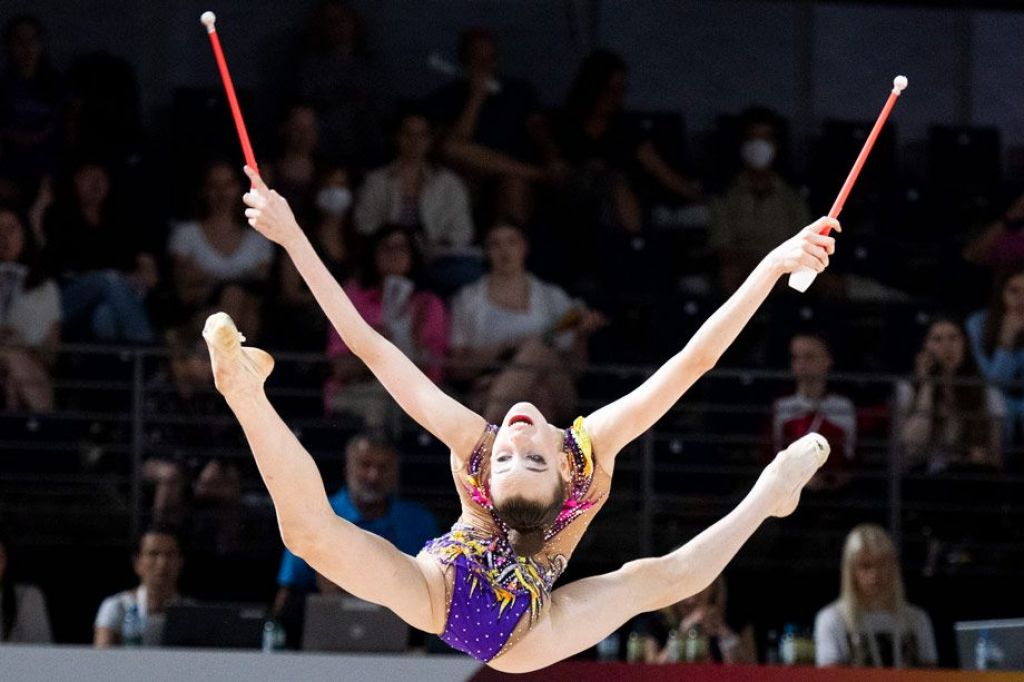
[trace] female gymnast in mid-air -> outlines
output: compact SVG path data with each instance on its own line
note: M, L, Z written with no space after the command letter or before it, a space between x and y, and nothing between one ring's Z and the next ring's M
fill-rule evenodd
M244 197L251 226L285 249L338 333L409 415L450 449L452 473L463 506L460 518L449 532L427 544L416 558L402 553L388 542L338 517L331 509L317 465L269 403L262 387L274 364L267 352L240 345L244 339L228 316L219 312L208 319L203 334L209 347L216 386L242 426L274 504L284 544L323 575L357 597L386 606L406 621L503 672L525 672L545 667L594 645L636 614L666 607L706 588L766 518L787 516L796 508L801 489L824 462L830 449L821 435L809 434L778 454L734 510L681 547L664 556L631 561L615 571L552 589L587 527L607 499L617 453L656 422L698 378L714 366L783 274L806 268L821 273L834 249L834 238L820 234L824 228L840 229L837 221L823 217L771 251L727 302L704 323L687 345L633 392L560 430L529 403L514 404L500 424L494 426L441 391L413 363L362 319L317 255L284 200L247 167L253 187Z

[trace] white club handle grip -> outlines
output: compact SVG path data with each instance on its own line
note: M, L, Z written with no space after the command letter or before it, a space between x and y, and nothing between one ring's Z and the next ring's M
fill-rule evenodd
M809 268L803 268L790 274L788 281L789 286L799 292L804 294L816 277L817 273L813 270Z

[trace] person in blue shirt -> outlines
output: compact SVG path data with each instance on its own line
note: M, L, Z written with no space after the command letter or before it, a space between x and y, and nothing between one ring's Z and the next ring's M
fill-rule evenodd
M346 485L329 498L331 506L337 515L362 529L383 537L403 552L415 556L426 543L438 535L438 526L432 513L423 506L400 498L396 495L399 478L399 456L394 446L381 437L365 434L351 437L346 448L345 477ZM279 592L275 600L275 610L279 612L293 592L304 593L316 591L316 574L310 566L289 551L285 550L278 575Z

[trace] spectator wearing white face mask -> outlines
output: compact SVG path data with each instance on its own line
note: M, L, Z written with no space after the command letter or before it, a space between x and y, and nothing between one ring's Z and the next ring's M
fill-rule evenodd
M368 175L358 196L354 212L355 227L361 235L374 235L385 225L398 225L413 231L426 262L431 281L450 279L451 264L445 260L470 258L476 265L467 279L474 279L483 272L479 252L470 247L474 234L468 191L462 180L453 172L434 163L431 158L435 137L429 120L420 112L409 110L400 116L395 133L396 156L394 162L373 171ZM456 274L456 282L442 282L441 288L450 290L469 280Z
M709 242L719 257L720 286L727 292L735 290L744 277L768 251L790 234L793 225L807 224L810 219L808 207L797 191L782 178L775 169L778 147L779 120L773 112L762 108L749 108L741 114L741 136L739 151L742 166L728 190L711 204L712 218Z

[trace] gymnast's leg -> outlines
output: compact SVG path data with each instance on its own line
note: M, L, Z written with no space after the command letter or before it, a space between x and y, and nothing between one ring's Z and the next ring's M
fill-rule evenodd
M808 434L780 453L761 475L750 493L729 514L681 547L666 555L629 562L617 571L576 581L553 591L549 611L515 646L491 662L492 667L507 672L525 672L547 666L593 646L637 614L661 609L703 590L714 580L765 519L771 516L786 516L795 510L801 490L827 458L829 446L818 434Z
M222 394L241 425L274 504L283 541L288 549L306 561L317 571L353 595L389 608L411 625L428 632L438 633L443 628L444 608L444 580L440 567L429 559L417 559L403 553L380 537L364 531L337 516L331 508L316 464L273 408L263 391L263 384L273 367L273 358L259 349L241 347L241 337L229 316L219 312L208 319L203 334L208 344L217 390Z

